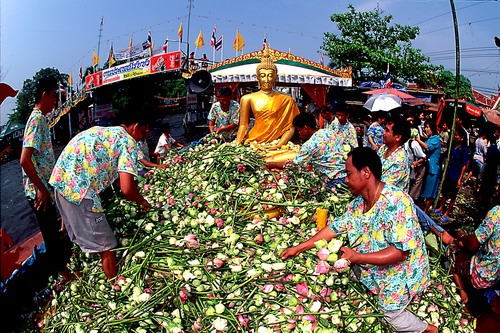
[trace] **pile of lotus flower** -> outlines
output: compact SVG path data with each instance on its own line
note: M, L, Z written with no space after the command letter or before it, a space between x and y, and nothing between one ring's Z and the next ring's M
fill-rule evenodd
M142 192L154 208L148 211L141 211L134 204L118 198L107 210L108 220L115 229L121 246L117 249L119 276L114 286L105 279L98 256L83 255L76 246L71 266L79 277L53 292L53 301L47 306L41 325L47 332L260 332L389 332L390 328L377 310L377 299L360 284L349 279L349 270L339 258L339 248L348 242L343 239L316 242L316 248L286 261L281 260L280 253L286 248L306 240L317 232L315 214L318 207L329 209L329 218L342 214L346 204L351 198L350 193L326 189L321 181L312 171L292 165L280 173L265 169L262 155L248 147L218 142L214 139L204 144L180 153L172 152L167 159L168 168L151 171L140 183ZM473 332L472 324L467 315L462 312L448 272L440 267L437 260L433 273L435 281L411 308L418 316L439 326L442 332Z

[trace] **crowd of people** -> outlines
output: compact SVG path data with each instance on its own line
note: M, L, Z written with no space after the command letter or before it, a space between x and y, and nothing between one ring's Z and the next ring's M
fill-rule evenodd
M281 257L288 260L313 247L314 241L321 239L329 240L344 233L351 240L352 248L344 247L342 257L352 264L353 276L379 297L379 308L396 331L436 332L437 328L424 322L405 309L415 296L425 289L429 282L429 262L422 230L430 229L443 239L443 243L474 254L467 260L456 260L457 283L463 287L463 302L482 302L482 306L498 316L500 299L496 293L500 277L500 237L499 206L493 207L498 199L498 170L500 154L497 148L500 131L487 132L481 129L475 136L459 118L452 138L449 124L436 125L435 120L422 116L417 125L415 115L399 110L374 114L365 136L360 141L355 126L350 122L351 109L345 102L319 108L316 113L301 113L292 98L273 89L277 75L275 64L262 62L256 69L261 91L243 96L240 104L231 99L232 91L227 86L216 91L218 101L212 105L208 118L210 132L240 144L251 141L267 142L278 141L277 148L296 138L303 144L293 161L268 163L269 168L284 168L290 163L311 167L333 191L340 187L348 188L356 198L347 206L345 215L330 220L327 226L306 242L283 251ZM56 162L53 151L48 126L43 116L51 111L57 99L57 82L52 78L40 80L37 88L36 103L26 127L21 158L27 198L36 214L49 253L54 259L54 271L70 279L65 266L69 258L71 242L78 244L83 252L99 254L104 272L113 284L118 271L114 251L117 241L107 221L103 207L103 195L116 181L124 197L145 208L151 207L139 190L135 179L145 167L168 167L160 163L163 155L171 148L185 148L170 136L170 125L165 125L155 151L159 164L150 161L144 140L151 126L141 112L124 112L117 126L96 126L80 133L71 139ZM480 185L478 191L480 199L489 211L483 223L471 235L453 234L443 228L451 215L460 188L473 176ZM442 176L444 183L440 204L430 213ZM436 224L429 214L439 214L439 220ZM445 174L442 167L447 159L449 163ZM63 221L57 219L56 204Z

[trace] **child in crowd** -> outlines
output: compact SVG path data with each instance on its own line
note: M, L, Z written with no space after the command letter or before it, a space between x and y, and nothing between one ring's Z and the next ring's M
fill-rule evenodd
M441 202L439 208L435 210L435 213L442 214L441 221L443 223L447 222L456 200L458 192L462 184L462 180L465 173L466 172L469 159L469 149L465 142L465 134L462 129L457 128L454 135L454 145L451 152L449 163L443 186ZM446 202L449 198L451 201L446 211L444 210Z
M161 129L162 134L159 139L156 148L154 152L157 156L158 162L163 160L167 152L175 146L181 148L187 148L181 144L174 139L170 134L171 130L171 127L169 123L165 123Z

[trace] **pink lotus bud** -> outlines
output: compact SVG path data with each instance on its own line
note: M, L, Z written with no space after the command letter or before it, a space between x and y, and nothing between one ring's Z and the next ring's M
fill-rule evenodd
M261 234L257 235L254 239L255 243L260 244L262 244L264 240L263 236L264 235Z
M308 287L306 283L305 282L301 282L303 283L296 285L297 292L302 295L307 296L308 296Z
M326 248L321 248L317 253L319 259L324 261L327 260L330 253Z
M216 226L220 228L221 227L225 224L224 223L222 219L220 218L216 218L215 222Z
M220 267L224 265L224 261L220 260L222 259L216 258L215 257L214 261L213 261L215 266Z
M244 316L240 314L238 316L239 325L242 327L248 327L249 318L242 317Z
M334 264L334 270L338 272L344 272L349 266L350 265L350 261L347 259L338 259Z
M302 305L298 305L295 312L298 313L304 313L304 309Z
M320 291L320 295L323 297L327 297L328 296L332 293L332 289L331 288L328 288L324 289Z
M271 293L269 292L273 291L274 287L272 284L267 284L265 285L264 286L262 292L266 294Z
M179 295L181 299L181 301L183 304L186 303L187 299L188 299L188 295L187 294L184 290L180 290Z
M315 275L324 274L328 273L330 268L326 262L325 261L321 261L317 264L316 268Z
M306 315L302 317L304 318L303 319L307 321L315 321L316 319L317 318L311 315Z

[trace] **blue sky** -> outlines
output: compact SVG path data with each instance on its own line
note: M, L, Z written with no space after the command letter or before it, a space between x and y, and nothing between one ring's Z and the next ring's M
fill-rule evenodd
M127 49L131 33L135 44L145 40L150 29L156 47L162 44L166 38L176 39L179 22L183 22L185 40L187 36L188 0L99 1L29 0L1 0L1 64L0 81L8 83L15 89L21 89L24 80L32 77L40 68L53 67L76 78L81 63L84 68L90 65L93 51L97 51L100 19L104 16L104 21L100 46L100 55L103 60L108 52L112 40L115 51ZM233 40L238 28L245 41L244 54L261 48L265 33L272 49L288 52L315 61L319 60L319 49L322 44L324 32L337 32L335 24L329 19L332 14L347 11L347 6L350 2L359 10L371 10L377 7L394 17L392 23L420 26L420 34L412 45L432 57L432 63L445 65L445 69L454 70L454 35L449 1L345 0L266 0L239 1L229 0L194 0L191 16L190 34L191 50L195 49L194 42L201 29L206 44L197 51L197 56L205 53L212 59L210 37L215 23L219 35L224 34L223 57L228 58L234 57ZM493 94L500 83L500 53L492 41L495 34L500 38L500 1L455 1L460 28L462 55L462 74L470 78L474 86L480 91ZM0 122L4 124L15 105L14 98L9 98L2 104ZM169 50L175 50L179 47L174 43Z

